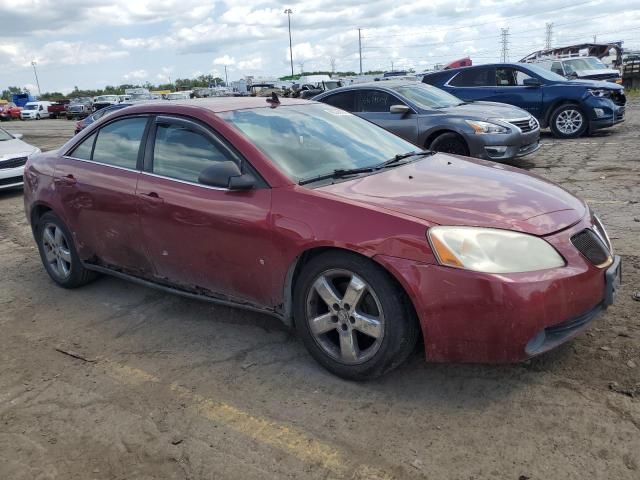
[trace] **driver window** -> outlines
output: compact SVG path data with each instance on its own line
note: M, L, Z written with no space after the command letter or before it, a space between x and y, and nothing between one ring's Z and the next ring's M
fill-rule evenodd
M153 173L172 178L197 183L200 173L212 163L231 160L205 133L190 128L183 124L176 123L174 124L157 124L156 135L153 156Z
M374 90L362 90L359 95L359 112L384 112L389 113L391 105L404 105L404 103L400 101L394 96L382 91Z
M559 62L553 62L551 67L551 71L562 76L564 75L564 70L563 72L562 64Z
M515 70L516 82L517 86L524 86L524 80L532 78L532 77L524 72L519 70Z

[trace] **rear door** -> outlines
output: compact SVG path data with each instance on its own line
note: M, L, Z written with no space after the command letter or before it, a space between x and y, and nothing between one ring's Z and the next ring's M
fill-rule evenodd
M164 116L155 119L147 145L145 168L137 187L139 210L144 241L155 268L157 281L195 292L261 305L270 305L272 288L270 259L276 257L272 241L270 225L271 190L264 184L249 191L235 191L198 184L199 174L213 162L236 161L244 172L253 168L208 126L183 118Z
M356 99L356 107L355 114L380 126L405 139L414 144L417 142L418 124L418 117L412 108L409 113L403 114L390 112L390 107L394 105L405 105L407 104L394 95L383 90L371 89L363 89L358 91Z
M444 89L466 101L488 100L493 96L496 85L495 80L495 68L491 67L473 67L462 69L444 85Z
M136 185L140 175L145 132L149 121L148 116L135 116L118 119L105 125L92 134L57 161L54 184L64 208L63 215L75 238L81 258L86 261L109 267L114 267L139 276L147 276L151 271L143 247L136 203Z

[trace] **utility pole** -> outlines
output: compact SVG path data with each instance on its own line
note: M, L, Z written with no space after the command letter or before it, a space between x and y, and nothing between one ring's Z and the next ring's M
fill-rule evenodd
M358 33L359 53L359 70L361 76L363 72L362 67L362 53L361 34L361 28L358 28Z
M290 8L289 8L284 11L284 13L288 15L288 26L289 36L290 52L290 56L291 76L295 75L294 74L293 62L292 49L291 24L290 17L293 12Z
M392 59L391 64L391 70L393 73L394 69L394 63Z
M36 68L37 63L34 61L32 61L31 64L33 66L34 74L38 90L38 94L40 97L41 93L40 86Z
M227 65L224 65L225 77L225 87L228 87L228 80L227 69Z
M300 61L298 64L298 65L300 68L300 74L302 75L304 72L304 61Z
M594 44L597 43L597 35L594 35L593 38L593 42Z
M336 58L334 57L330 57L329 61L330 61L331 70L332 74L335 73L336 63Z
M509 28L502 28L501 31L501 41L502 47L501 54L502 62L505 63L508 61L508 50L509 38L508 40L509 34Z
M552 44L553 28L554 24L551 22L547 23L546 22L546 27L545 48L547 49L551 49Z

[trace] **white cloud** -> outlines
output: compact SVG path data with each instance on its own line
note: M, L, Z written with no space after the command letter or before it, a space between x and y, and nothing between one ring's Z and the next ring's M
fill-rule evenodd
M215 58L213 62L214 65L223 65L230 66L235 64L236 63L234 58L229 56L225 54L224 56Z
M142 69L138 69L127 73L122 77L126 80L140 80L148 78L148 73L146 70Z
M55 41L46 43L37 49L30 48L22 42L0 44L0 61L4 59L15 66L28 67L34 60L40 67L52 64L61 65L81 65L92 64L128 56L128 51L114 49L107 45L94 43L80 42Z

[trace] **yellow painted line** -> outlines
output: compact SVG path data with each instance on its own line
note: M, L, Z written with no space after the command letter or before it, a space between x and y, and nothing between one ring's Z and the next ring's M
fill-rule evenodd
M213 422L223 425L236 432L261 443L282 450L308 464L317 465L335 474L340 478L346 477L353 478L354 472L358 472L358 478L369 480L393 480L393 476L379 469L365 465L356 465L350 466L338 449L316 439L302 431L265 418L254 416L228 403L216 401L196 393L176 383L168 385L169 390L182 400L190 403L197 414ZM106 368L106 374L120 383L133 386L138 386L148 383L162 384L159 378L145 371L125 365L105 361L99 363Z

